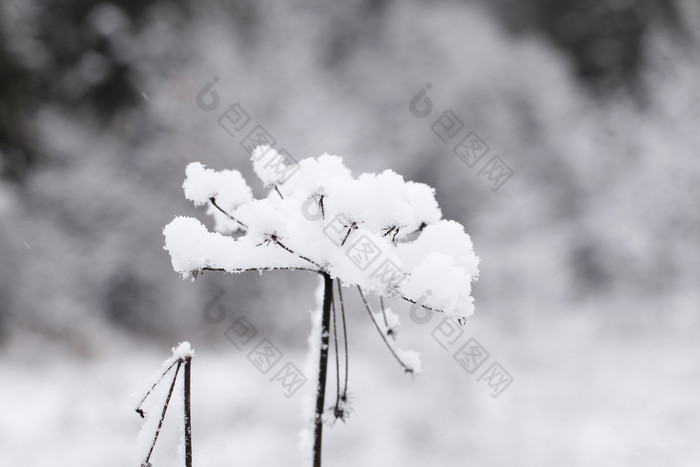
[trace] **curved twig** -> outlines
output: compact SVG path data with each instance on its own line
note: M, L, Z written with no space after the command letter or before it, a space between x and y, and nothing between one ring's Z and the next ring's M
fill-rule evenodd
M343 330L345 353L345 378L343 394L343 398L347 401L348 377L348 363L349 361L348 352L347 331L343 297L341 283L340 279L337 279L338 291L339 299L341 307L341 313L343 325Z
M337 323L337 317L335 303L335 299L331 303L332 320L334 341L335 358L336 368L336 402L335 404L336 410L337 412L340 400L340 368L338 346Z
M387 336L391 336L394 339L396 339L395 333L393 329L389 327L389 325L383 300L382 296L379 297L380 301L380 305L384 323L386 327L387 331Z
M439 309L428 306L411 299L400 294L396 295L401 298L410 303L414 304L431 311L439 312L443 312L445 311Z
M282 243L276 235L273 235L269 238L279 246L290 253L314 265L323 271L324 268L316 262L305 256L297 253Z
M145 401L150 395L154 389L158 386L164 377L175 365L179 360L174 360L163 372L157 379L151 387L146 393L137 406L135 410L141 417L141 418L145 418L145 413L141 407Z
M236 222L240 225L245 229L247 230L248 226L224 210L216 203L216 199L212 196L209 200L215 208L225 215L230 219Z
M359 293L371 319L380 335L383 341L399 364L406 370L404 371L413 374L415 370L403 362L394 349L382 331L377 322L371 309L369 304L366 299L362 291L360 286L357 286Z
M177 360L177 365L169 391L163 406L163 408L159 422L149 451L143 464L144 465L150 465L149 460L152 454L163 424L164 418L168 408L169 402L171 398L180 367L182 363L182 360Z

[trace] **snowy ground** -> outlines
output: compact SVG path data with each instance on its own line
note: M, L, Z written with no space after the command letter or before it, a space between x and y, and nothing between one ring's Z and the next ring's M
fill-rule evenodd
M404 324L401 329L401 343L422 352L424 372L414 379L400 371L366 322L366 330L357 321L351 330L351 388L354 412L348 422L326 428L324 461L327 466L551 466L700 466L700 407L695 389L700 386L698 327L661 322L641 312L634 319L635 325L581 312L521 319L516 330L503 328L486 316L473 316L462 338L474 337L514 376L514 382L496 400L489 395L489 388L465 371L429 336L437 320L423 326ZM0 363L0 400L4 401L0 429L0 450L3 454L2 465L45 466L135 466L135 440L141 421L131 408L134 394L167 356L170 349L113 340L100 350L83 349L80 357L60 349L49 351L38 341L27 351L32 336L15 337ZM299 465L298 433L302 424L300 392L289 400L232 345L200 349L193 365L193 424L195 465L210 466L247 465L252 466ZM155 465L179 465L174 454L180 431L173 411L166 419L166 426L153 459ZM301 367L303 352L284 349L285 357Z

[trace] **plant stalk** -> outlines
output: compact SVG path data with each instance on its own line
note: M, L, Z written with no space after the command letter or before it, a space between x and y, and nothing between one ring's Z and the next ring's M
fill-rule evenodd
M184 433L185 455L185 463L186 467L192 467L192 450L191 427L190 382L190 374L192 357L186 357L184 364Z
M313 467L321 467L323 416L324 411L329 343L331 306L333 301L333 280L328 273L322 273L324 280L324 294L322 314L321 330L319 366L315 415L314 422L314 430Z

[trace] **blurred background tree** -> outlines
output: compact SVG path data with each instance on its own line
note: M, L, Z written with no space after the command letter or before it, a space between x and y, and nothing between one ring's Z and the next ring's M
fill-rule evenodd
M328 150L352 158L355 171L392 168L437 187L446 216L469 222L490 264L507 264L486 272L476 291L486 305L504 282L510 287L503 299L533 292L533 282L557 275L549 293L562 299L600 294L669 292L688 287L698 270L686 253L698 250L691 233L700 223L684 193L693 192L697 166L691 164L697 136L690 129L697 120L697 100L679 97L693 88L697 17L692 2L665 0L571 0L400 2L381 0L335 3L312 0L289 2L156 0L107 2L84 0L13 0L0 5L0 155L2 162L0 205L3 221L0 322L62 334L77 332L75 323L93 319L132 332L169 339L201 324L198 311L211 295L235 280L204 278L200 287L184 284L170 274L159 231L175 212L185 212L178 189L185 164L193 160L247 171L244 151L193 105L193 95L214 75L221 76L221 99L237 100L300 157ZM430 80L443 110L454 107L467 126L489 141L494 153L509 153L517 174L504 193L495 194L433 137L428 123L409 118L404 108L412 94ZM244 278L234 278L243 290L232 314L298 289L297 283L283 284L283 290L263 289ZM526 279L518 272L543 255L542 270ZM661 172L688 166L675 180L654 178ZM659 206L652 216L646 205ZM500 261L515 254L519 261Z

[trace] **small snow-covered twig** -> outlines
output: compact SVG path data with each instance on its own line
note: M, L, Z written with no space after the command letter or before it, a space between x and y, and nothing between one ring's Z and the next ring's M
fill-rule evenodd
M250 268L241 269L229 270L222 268L205 267L200 270L205 271L228 272L232 273L251 272L263 272L279 270L304 271L318 273L319 271L315 269L299 267L272 267Z
M374 325L377 330L382 338L383 342L384 342L391 353L397 361L404 369L405 372L412 374L419 372L419 369L411 366L404 362L398 353L387 339L376 320L373 312L362 291L361 287L357 286L359 292L363 302Z
M149 461L153 451L162 427L164 419L173 391L176 381L179 370L182 363L180 360L178 360L174 375L166 398L163 407L159 422L156 429L150 448L145 459L142 464L149 465Z
M163 377L174 367L178 360L173 360L170 364L162 373L156 380L140 401L135 410L141 417L141 418L145 418L145 413L142 407L143 404L150 395L155 388L159 385Z
M391 336L394 339L396 339L396 332L395 328L390 326L387 317L387 313L384 304L383 297L381 296L379 297L380 301L380 305L383 319L386 329L386 332L387 336Z
M231 214L227 212L218 205L215 198L212 196L209 200L214 207L227 217L235 222L236 222L245 229L247 230L248 226L244 223L231 215Z
M335 359L336 369L336 409L340 399L340 368L338 346L337 323L337 316L335 304L335 300L331 303L332 313L333 332L334 340ZM336 413L337 409L333 412Z
M353 230L355 230L358 228L357 223L353 221L348 227L348 231L341 243L341 246L344 246L346 242Z
M444 313L445 311L440 309L431 307L423 303L406 297L398 293L397 296L408 302L421 307L430 311ZM466 323L466 317L458 317L457 322L460 326L464 326Z
M348 398L347 394L348 384L348 351L347 332L344 308L340 280L337 279L343 328L343 336L345 357L344 376L344 384L341 391L340 376L340 369L337 324L337 316L335 304L335 299L332 303L332 313L335 353L336 359L336 401L333 410L333 416L337 419L345 420L348 413Z
M349 372L348 367L349 362L348 351L347 330L345 313L343 297L342 293L341 280L337 278L337 285L340 305L341 307L341 313L343 325L344 346L345 362L345 377L344 388L342 396L347 400L348 380L348 376Z
M397 294L397 296L408 302L426 309L432 311L439 312L443 312L443 310L440 310L429 306L417 301L404 296L401 294Z
M277 236L273 234L269 239L285 250L294 255L312 264L322 270L324 268L316 262L305 256L297 253L287 246L281 242Z
M150 466L150 459L160 434L179 373L180 368L184 366L184 384L183 399L184 403L183 434L186 467L192 467L191 411L190 406L190 382L191 360L195 353L188 342L182 342L172 349L172 356L163 363L162 368L166 368L160 374L141 400L135 410L143 419L148 415L142 408L144 403L160 384L167 373L175 366L175 371L162 407L161 413L148 450L144 455L142 466ZM142 435L149 425L148 420L141 431Z

